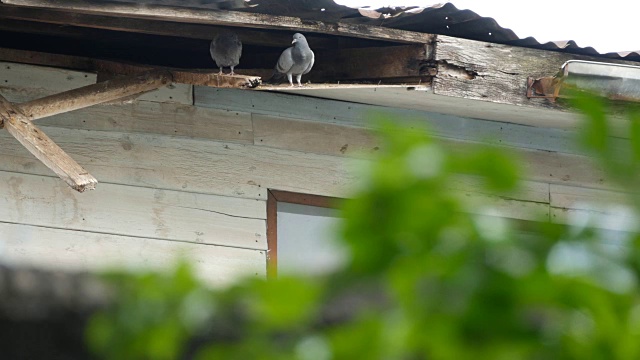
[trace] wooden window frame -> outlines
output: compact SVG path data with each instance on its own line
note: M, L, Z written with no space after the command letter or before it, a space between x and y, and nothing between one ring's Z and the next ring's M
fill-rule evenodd
M339 203L342 199L333 197L284 191L269 189L267 200L267 241L268 245L267 256L267 278L272 279L277 277L278 250L277 252L278 238L277 227L278 223L277 218L277 206L279 202L286 203L336 209Z

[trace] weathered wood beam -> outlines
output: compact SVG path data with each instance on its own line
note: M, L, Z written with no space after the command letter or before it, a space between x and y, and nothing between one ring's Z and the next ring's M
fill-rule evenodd
M167 71L159 70L146 73L138 76L125 78L118 78L75 89L57 94L34 100L23 104L15 105L28 119L34 120L99 104L116 100L154 90L164 86L172 81L172 75Z
M194 85L227 88L252 88L258 86L261 82L261 78L256 76L234 75L219 75L217 71L212 73L210 70L199 70L195 69L191 70L153 67L142 65L134 65L102 60L94 60L93 70L104 73L122 75L134 75L139 73L156 69L163 69L170 72L174 82Z
M94 189L97 183L96 179L77 163L56 144L52 140L6 99L0 95L0 120L9 133L14 137L30 152L46 166L53 171L70 186L75 190L81 192Z
M152 19L166 21L231 26L249 28L257 28L308 32L339 35L376 40L384 40L405 43L429 43L434 39L434 35L360 24L336 23L326 23L319 21L304 20L296 17L278 16L230 11L214 11L190 8L148 5L126 4L102 3L93 2L89 3L70 0L60 0L53 2L45 0L1 0L6 4L49 9L56 9L91 14L115 16L120 17Z
M170 72L174 82L195 85L228 88L251 88L257 86L261 81L260 76L230 75L218 75L218 71L214 72L207 70L193 70L153 67L144 65L127 64L111 61L82 57L12 49L0 48L0 61L5 61L28 64L58 67L77 70L90 71L115 75L138 75L144 72L157 70Z
M560 104L553 103L547 99L527 98L527 77L537 78L555 75L567 60L583 60L636 65L639 63L616 59L588 56L497 44L438 35L437 43L434 54L434 60L437 65L437 73L433 82L434 94L445 96L532 107L544 109L559 109L564 107Z
M0 48L0 61L46 66L85 71L95 71L95 60L91 58L78 56L66 55L18 49Z
M202 40L212 40L224 27L214 25L187 23L159 21L144 19L77 13L53 9L42 9L26 7L4 5L0 4L0 19L4 19L0 24L0 29L39 34L57 34L71 37L88 36L82 28L87 28L153 35L168 36ZM239 35L244 44L277 47L287 46L291 41L291 33L237 28L233 30ZM314 48L336 48L342 39L308 34L307 38ZM26 20L30 23L20 23Z

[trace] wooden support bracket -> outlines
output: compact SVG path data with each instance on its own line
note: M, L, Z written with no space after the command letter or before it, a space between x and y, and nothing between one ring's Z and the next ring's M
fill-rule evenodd
M98 181L78 164L23 114L16 108L10 102L0 95L0 119L7 130L14 137L34 155L49 168L74 189L80 192L94 189Z
M97 183L96 179L77 163L56 144L41 130L33 124L33 120L75 110L106 102L112 101L160 88L171 82L173 78L171 73L165 70L155 70L133 77L114 79L72 90L35 100L22 104L13 104L0 95L0 128L5 127L9 133L13 136L45 165L49 168L74 189L80 192L94 189Z
M156 70L134 77L120 78L114 79L75 89L35 100L15 106L32 121L38 119L83 108L155 90L172 82L172 76L168 71L162 70Z

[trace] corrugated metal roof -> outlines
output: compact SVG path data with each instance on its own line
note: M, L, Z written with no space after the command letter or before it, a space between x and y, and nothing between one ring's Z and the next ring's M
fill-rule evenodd
M481 16L471 10L458 9L451 3L438 4L425 7L406 7L364 8L356 9L337 4L332 0L107 0L111 1L144 4L168 5L194 8L219 9L276 15L298 17L302 19L330 22L339 21L381 26L419 32L445 35L475 40L561 52L621 59L640 62L640 51L632 51L609 53L600 53L591 47L580 47L573 40L541 43L532 37L520 38L511 30L500 26L495 19Z
M541 43L532 37L520 38L510 29L500 26L495 19L481 16L471 10L457 9L453 3L438 4L427 7L389 7L377 9L367 8L353 9L337 4L332 0L252 0L245 3L256 6L239 10L260 13L301 17L305 19L328 21L340 21L373 25L427 33L439 34L482 41L547 50L636 61L640 61L640 51L633 51L609 53L600 53L592 47L581 47L571 40ZM203 2L216 0L199 0Z
M520 38L511 30L500 26L497 21L489 17L483 17L470 10L459 10L451 3L445 3L423 8L415 7L371 9L359 9L360 18L344 19L348 21L357 21L363 23L414 31L446 35L475 40L519 46L578 54L622 59L636 61L640 61L640 51L633 51L610 53L600 53L592 47L580 47L572 40L541 43L532 37Z

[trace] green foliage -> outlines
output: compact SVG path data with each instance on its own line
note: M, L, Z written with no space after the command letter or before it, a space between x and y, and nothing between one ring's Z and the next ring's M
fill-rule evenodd
M185 345L191 336L201 330L210 319L215 311L212 294L196 281L188 265L182 263L172 274L109 274L107 279L117 285L117 294L112 308L108 311L95 315L88 326L87 339L89 346L106 358L113 359L147 358L152 359L174 359L185 350Z
M518 161L499 149L479 146L468 153L453 153L428 136L425 130L414 124L412 129L384 123L382 151L364 174L364 185L341 209L344 220L339 236L350 249L351 259L346 268L324 278L281 277L273 281L247 280L228 289L211 290L200 285L184 263L173 274L112 275L117 292L113 308L94 317L87 332L90 346L100 355L109 359L174 359L183 356L201 359L625 359L640 359L640 258L639 235L626 232L607 232L580 224L566 226L544 222L513 222L497 216L475 215L478 206L448 186L461 173L475 175L493 196L508 196L516 191L520 173ZM635 185L640 171L640 116L631 115L629 148L620 152L610 140L611 131L602 100L583 96L575 102L588 116L580 135L581 144L601 160L601 164L623 185Z

